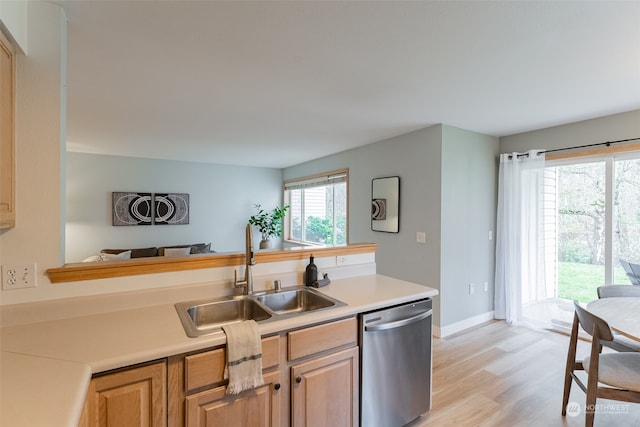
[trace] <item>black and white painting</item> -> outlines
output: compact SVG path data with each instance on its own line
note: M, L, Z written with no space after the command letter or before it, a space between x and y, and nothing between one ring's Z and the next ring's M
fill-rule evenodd
M153 217L152 214L152 193L122 192L112 192L112 207L113 205L112 224L115 226L151 225Z
M179 193L156 193L154 196L154 206L155 210L154 219L155 224L160 225L164 225L189 224L189 194Z
M386 220L386 199L372 199L372 220Z

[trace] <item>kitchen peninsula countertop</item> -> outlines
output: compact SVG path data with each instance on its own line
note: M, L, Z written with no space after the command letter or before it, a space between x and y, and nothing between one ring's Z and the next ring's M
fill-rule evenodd
M5 327L0 330L2 356L0 360L0 426L24 425L26 417L43 417L40 423L38 419L28 419L28 425L77 426L90 379L93 374L179 354L225 344L226 340L223 331L196 338L187 338L173 303L187 300L183 298L161 304L38 322ZM432 288L380 275L367 275L335 280L329 285L317 290L345 303L345 306L259 324L261 335L267 335L285 330L327 321L410 301L437 295L438 291Z

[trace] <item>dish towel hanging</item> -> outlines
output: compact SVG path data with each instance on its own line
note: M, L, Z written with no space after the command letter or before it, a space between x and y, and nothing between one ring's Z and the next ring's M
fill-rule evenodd
M237 394L245 390L249 390L264 384L264 379L262 373L262 358L261 339L257 323L253 320L248 320L223 326L222 328L226 335L227 341L227 359L224 373L224 377L230 379L226 394Z

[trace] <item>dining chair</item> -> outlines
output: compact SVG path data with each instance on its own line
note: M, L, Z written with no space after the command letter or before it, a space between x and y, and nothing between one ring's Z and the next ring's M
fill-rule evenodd
M640 286L624 285L607 285L598 287L597 292L599 298L624 297L640 297ZM624 336L613 331L613 341L607 342L602 342L602 345L621 352L627 352L631 351L640 352L640 342Z
M631 263L620 259L619 261L628 277L632 285L640 285L640 265Z
M623 297L640 297L640 286L626 285L608 285L604 286L597 287L598 298Z
M567 358L562 408L562 415L566 416L567 408L572 382L576 382L586 395L585 414L585 427L593 427L597 398L616 400L636 403L640 403L640 353L616 352L601 354L601 343L613 340L612 332L607 322L582 308L578 302L574 301L575 312ZM581 361L576 359L579 326L592 336L590 355ZM575 371L585 371L587 375L587 385L577 376Z

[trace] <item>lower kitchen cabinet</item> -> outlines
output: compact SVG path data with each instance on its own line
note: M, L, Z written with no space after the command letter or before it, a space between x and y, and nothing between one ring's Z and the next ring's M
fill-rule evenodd
M357 426L359 413L359 380L357 336L357 321L355 316L316 325L282 332L262 339L262 354L264 386L235 395L226 395L226 381L223 375L226 357L226 348L222 347L168 357L169 427L193 427L208 426L237 427L272 427Z
M288 332L288 366L290 367L291 419L290 426L295 427L327 427L357 426L359 422L359 350L357 346L357 320L352 317Z
M291 367L291 392L292 418L291 426L296 427L325 427L358 426L358 394L359 374L358 363L359 357L358 346L346 350L309 360Z
M186 397L186 427L203 427L216 425L233 427L234 426L279 427L281 422L280 417L281 393L280 375L278 371L263 375L265 384L255 389L243 392L237 395L226 395L226 386L219 387Z
M235 395L226 395L226 381L223 376L226 358L226 347L221 347L193 353L173 356L168 358L169 410L169 427L221 426L226 427L280 427L285 422L281 420L282 408L282 395L287 393L286 388L282 386L280 366L281 344L281 337L277 335L262 339L262 358L264 385Z
M226 348L222 346L168 357L166 361L144 365L92 378L81 426L120 427L154 426L183 427L219 426L224 427L326 427L357 426L359 414L359 352L357 344L357 319L351 317L283 332L262 338L262 358L264 385L235 395L227 395L224 374Z
M166 390L167 379L166 362L158 362L152 364L128 369L96 377L91 380L84 411L80 424L81 427L152 427L166 426L167 415L166 406L167 395Z

